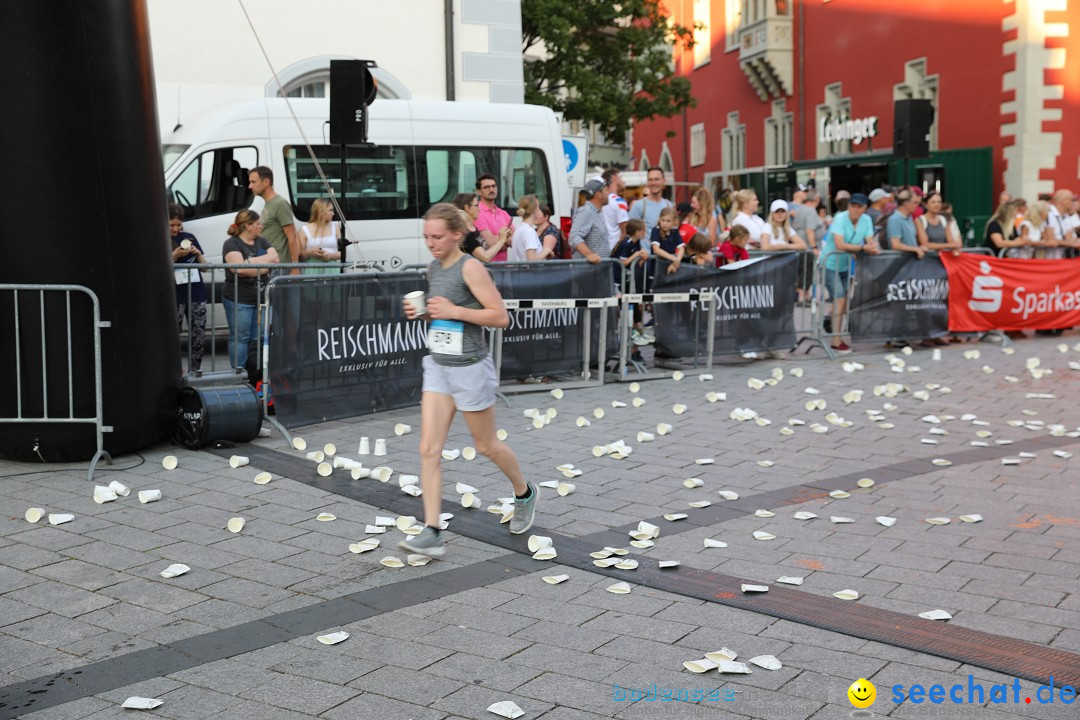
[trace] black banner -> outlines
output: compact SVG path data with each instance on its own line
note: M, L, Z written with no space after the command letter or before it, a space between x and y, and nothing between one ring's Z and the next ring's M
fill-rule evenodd
M856 262L854 294L850 309L849 326L853 341L908 339L913 340L941 336L948 332L948 276L938 256L929 254L920 259L909 253L898 254L861 255Z
M714 354L793 348L796 343L794 327L794 312L799 253L777 253L717 268L683 263L674 275L667 272L668 262L658 260L653 287L654 293L716 292L719 299L716 315ZM705 354L707 333L707 308L696 302L654 303L656 350L661 357L690 357Z
M526 378L532 376L579 374L583 366L585 315L591 311L586 307L544 307L544 302L537 302L532 309L510 310L510 326L504 330L500 379L505 380ZM582 306L587 299L610 297L613 293L612 273L610 262L597 265L551 261L515 264L493 263L488 266L504 299L537 300L577 299ZM599 312L592 310L593 352L598 340ZM609 324L609 341L617 326ZM617 345L609 345L609 358Z
M406 320L401 302L405 293L428 289L425 271L394 273L373 273L279 278L270 287L270 302L273 309L270 337L270 390L278 420L288 429L323 421L357 416L419 404L422 386L422 357L427 354L427 322Z

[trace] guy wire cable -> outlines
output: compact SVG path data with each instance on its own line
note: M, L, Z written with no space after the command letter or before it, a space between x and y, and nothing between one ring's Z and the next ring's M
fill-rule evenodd
M350 243L356 246L360 258L352 264L354 270L358 264L367 263L363 258L363 254L359 247L359 241L354 237L345 215L302 127L288 97L284 92L284 88L253 23L242 0L237 1L251 29L262 54L272 74L280 96L284 99L317 172L327 191ZM342 177L341 182L344 191L346 178Z

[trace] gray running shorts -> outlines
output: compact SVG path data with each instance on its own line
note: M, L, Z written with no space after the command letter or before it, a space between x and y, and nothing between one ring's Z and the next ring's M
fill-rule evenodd
M435 362L430 355L423 358L423 392L432 392L453 397L458 410L468 412L485 410L495 404L498 379L491 354L482 360L468 366L444 366Z

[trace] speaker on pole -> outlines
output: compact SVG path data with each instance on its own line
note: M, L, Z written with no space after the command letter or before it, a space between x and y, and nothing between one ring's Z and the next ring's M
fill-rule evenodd
M926 157L930 154L929 139L930 129L934 121L934 109L929 99L901 99L894 102L894 137L893 152L895 157L913 158Z
M330 143L337 145L361 145L367 143L368 118L368 107L376 97L377 85L369 69L376 66L376 62L369 60L330 60Z

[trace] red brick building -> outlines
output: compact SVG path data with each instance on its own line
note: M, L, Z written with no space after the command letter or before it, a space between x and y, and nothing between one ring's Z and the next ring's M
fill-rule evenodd
M635 124L632 140L634 169L660 164L680 183L704 184L712 188L754 186L762 200L789 196L793 184L812 180L820 189L867 191L881 184L908 182L941 189L961 220L979 230L1001 190L1030 199L1059 187L1080 188L1080 0L929 0L887 3L876 0L662 0L680 24L703 24L695 49L674 54L677 71L691 80L698 106L677 117ZM893 156L894 101L905 98L928 98L935 109L928 157L906 160Z

